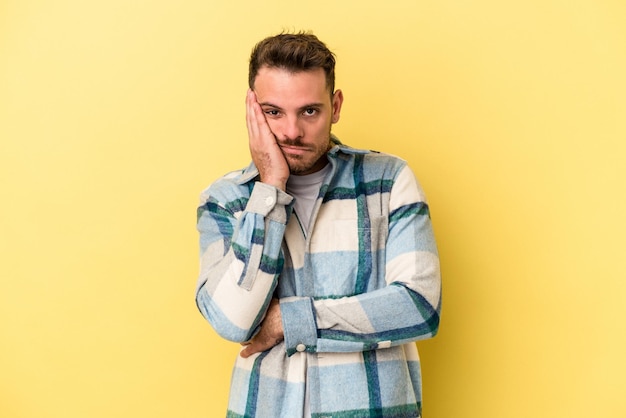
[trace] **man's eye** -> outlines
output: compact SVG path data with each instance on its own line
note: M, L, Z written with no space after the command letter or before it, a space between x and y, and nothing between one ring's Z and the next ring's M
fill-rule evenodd
M305 109L304 114L308 116L312 116L312 115L316 114L317 110L313 108L307 108L309 109Z

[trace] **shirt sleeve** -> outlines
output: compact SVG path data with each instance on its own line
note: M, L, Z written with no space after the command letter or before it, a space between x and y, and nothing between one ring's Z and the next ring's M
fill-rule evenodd
M441 280L439 260L428 206L423 192L411 170L405 166L398 174L390 193L387 240L385 250L385 286L376 290L356 295L333 299L317 299L305 297L289 297L281 300L281 309L287 354L291 355L298 351L319 352L356 352L389 347L435 336L438 330L441 305Z
M240 186L228 181L222 180L213 185L203 194L198 212L197 228L200 234L200 272L196 293L196 303L201 313L221 336L235 342L247 341L255 334L268 306L277 283L277 277L283 265L281 246L286 224L290 215L293 198L275 187L259 182L255 183L249 196L241 192L246 186Z

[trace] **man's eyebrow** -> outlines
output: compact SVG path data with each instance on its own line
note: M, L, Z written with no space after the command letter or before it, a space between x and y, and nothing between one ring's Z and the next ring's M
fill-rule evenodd
M281 109L280 106L275 105L269 102L262 102L258 104L262 107L264 106L266 107L270 107L278 109Z
M303 110L309 108L317 108L325 106L323 105L325 104L321 102L317 102L315 103L310 103L300 107L300 110Z
M300 111L303 110L310 108L319 108L324 106L324 102L314 102L312 103L306 104L297 109ZM275 109L282 110L283 110L280 106L273 104L269 102L262 102L258 104L262 107L271 107Z

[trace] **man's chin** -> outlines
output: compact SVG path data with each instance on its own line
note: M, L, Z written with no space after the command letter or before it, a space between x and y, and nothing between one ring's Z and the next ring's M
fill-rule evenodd
M311 168L303 168L297 167L295 168L290 168L290 174L293 175L303 175L307 173L310 169Z
M301 159L297 157L286 155L286 159L290 170L290 174L299 175L309 170L312 166L312 164L308 164Z
M312 166L299 166L290 165L290 174L295 175L302 175L307 174L311 171L312 167Z
M306 175L311 174L320 170L326 166L327 160L323 162L319 160L313 163L307 164L301 161L300 160L300 164L295 163L292 161L288 161L289 168L290 170L290 174L295 175Z

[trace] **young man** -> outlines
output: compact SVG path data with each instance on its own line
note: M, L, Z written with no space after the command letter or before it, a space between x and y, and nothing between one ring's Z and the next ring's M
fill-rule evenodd
M251 164L246 168L223 176L202 193L198 216L202 265L195 299L202 314L222 337L243 344L234 367L228 409L228 417L419 417L421 412L421 380L419 358L414 341L435 336L439 325L441 274L426 198L406 162L388 155L350 148L331 135L331 125L338 122L343 101L343 92L334 88L334 55L312 34L282 34L262 40L252 51L246 105Z

